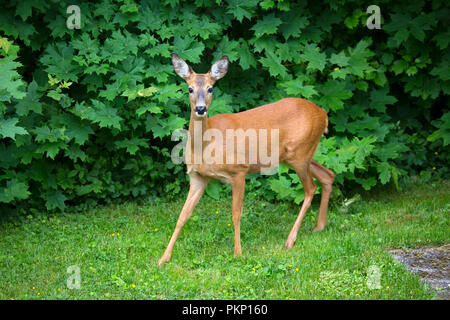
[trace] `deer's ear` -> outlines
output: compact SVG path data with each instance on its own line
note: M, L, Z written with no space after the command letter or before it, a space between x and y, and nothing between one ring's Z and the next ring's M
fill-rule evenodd
M189 65L181 58L176 54L172 52L171 57L173 66L176 73L181 77L186 80L193 72L193 71Z
M224 77L226 74L228 70L229 64L229 60L227 56L223 56L222 58L215 62L212 66L210 71L209 72L212 78L216 81Z

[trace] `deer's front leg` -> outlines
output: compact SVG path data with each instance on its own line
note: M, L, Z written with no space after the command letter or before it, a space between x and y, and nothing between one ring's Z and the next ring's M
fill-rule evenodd
M240 237L240 223L242 212L242 207L245 190L245 174L240 174L233 179L232 184L232 193L233 197L232 208L232 217L234 225L235 235L235 243L234 256L240 256L242 253Z
M172 251L175 243L180 233L182 228L191 215L195 207L202 195L209 181L209 179L201 176L193 171L190 175L190 187L188 195L185 203L178 219L177 224L169 243L162 257L158 261L158 265L160 266L169 261L171 257Z

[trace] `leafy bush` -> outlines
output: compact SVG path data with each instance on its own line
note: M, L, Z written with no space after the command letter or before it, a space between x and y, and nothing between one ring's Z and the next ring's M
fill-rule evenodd
M170 160L170 151L175 144L170 138L172 132L187 125L189 117L186 88L174 74L169 57L175 51L199 72L206 72L213 61L226 53L232 63L229 73L219 84L214 94L211 113L238 112L288 96L304 97L315 102L329 112L330 132L321 142L316 159L337 173L337 186L361 185L366 189L392 181L396 184L400 175L434 171L447 175L450 114L446 108L450 84L448 68L449 54L449 9L444 1L381 1L382 24L380 30L366 28L366 1L300 1L296 5L286 0L242 1L233 0L157 1L105 0L98 3L78 2L81 12L81 29L67 29L66 20L71 15L65 11L74 1L11 1L3 4L0 19L0 200L4 208L45 207L49 210L64 209L69 203L80 208L121 198L164 194L177 195L186 185L187 179L183 165L175 165ZM277 198L300 202L303 198L298 177L287 167L281 166L278 175L257 179L250 177L248 187L270 199Z

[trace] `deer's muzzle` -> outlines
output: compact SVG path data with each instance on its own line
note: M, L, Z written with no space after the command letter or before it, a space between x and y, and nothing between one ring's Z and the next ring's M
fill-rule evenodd
M202 117L206 115L207 110L206 106L196 106L194 110L197 116Z

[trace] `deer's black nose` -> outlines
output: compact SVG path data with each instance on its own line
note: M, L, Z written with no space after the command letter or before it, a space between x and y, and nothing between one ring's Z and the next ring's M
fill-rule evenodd
M207 111L206 106L196 106L195 111L197 113L200 115L204 114Z

